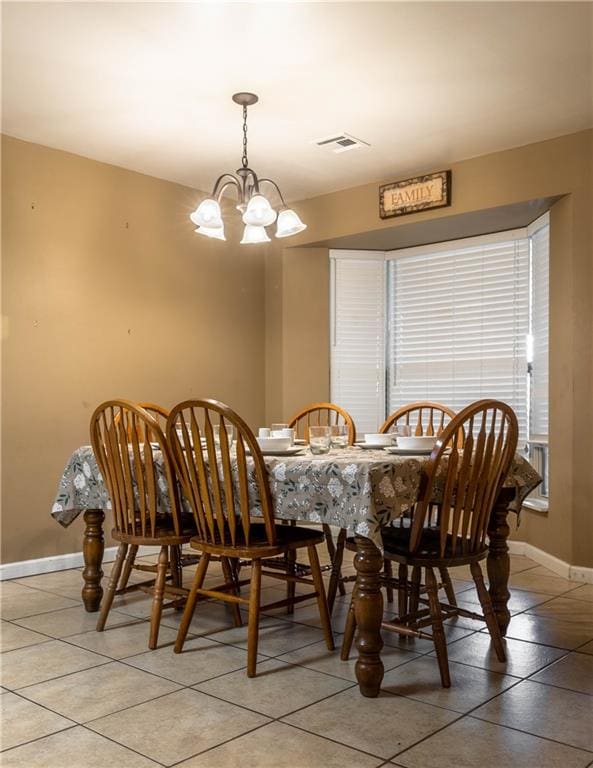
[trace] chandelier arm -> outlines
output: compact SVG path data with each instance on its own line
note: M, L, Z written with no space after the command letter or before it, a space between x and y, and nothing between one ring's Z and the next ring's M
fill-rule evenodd
M242 193L241 185L238 179L230 173L224 173L217 179L213 188L212 197L219 202L223 194L227 187L232 186L236 187L240 197ZM225 183L221 183L225 178L229 179Z
M265 178L259 180L260 184L266 183L270 184L275 188L280 199L282 204L283 208L287 208L287 205L279 188L277 184L271 179Z

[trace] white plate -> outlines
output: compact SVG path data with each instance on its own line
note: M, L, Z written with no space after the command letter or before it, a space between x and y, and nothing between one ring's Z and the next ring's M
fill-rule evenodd
M304 450L304 446L296 446L283 450L278 449L274 450L262 450L261 452L263 456L291 456L301 454ZM248 446L245 446L246 452L250 453Z
M383 444L379 444L362 442L357 442L354 446L364 449L370 449L381 450L390 447Z
M431 455L433 448L415 449L402 448L395 446L389 446L384 449L389 453L399 455Z

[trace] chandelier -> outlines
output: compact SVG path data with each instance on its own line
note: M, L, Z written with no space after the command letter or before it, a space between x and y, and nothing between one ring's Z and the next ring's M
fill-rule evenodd
M232 96L233 101L243 108L243 143L242 166L236 171L236 175L224 173L216 180L211 197L202 201L189 218L197 225L196 233L226 241L220 205L220 199L228 188L235 188L238 200L237 208L241 213L245 227L241 244L253 244L270 242L266 228L276 222L276 238L283 238L296 234L304 230L306 226L295 212L287 206L278 185L271 179L264 178L260 179L248 165L247 146L247 108L258 102L258 96L252 93L240 92ZM277 194L280 202L279 213L275 210L259 188L269 185Z

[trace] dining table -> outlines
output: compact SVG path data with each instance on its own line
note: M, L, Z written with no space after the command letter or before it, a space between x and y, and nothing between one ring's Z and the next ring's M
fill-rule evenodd
M288 455L268 455L264 457L276 516L278 520L324 523L346 530L354 536L357 550L354 559L356 581L353 597L357 623L357 651L356 674L361 694L368 697L378 696L383 676L381 624L383 615L381 580L383 566L382 529L396 522L410 510L418 499L424 469L430 456L390 453L382 449L364 449L356 445L332 450L329 454L313 455L308 447ZM66 462L51 512L53 519L67 527L82 513L85 523L82 546L84 560L82 598L86 611L99 611L103 591L101 585L104 548L104 521L111 508L109 495L90 446L81 446L75 450ZM496 501L489 521L487 567L489 590L497 620L504 636L510 621L509 600L509 513L519 514L525 497L541 482L541 477L522 454L517 453ZM165 477L158 477L158 513L167 513L169 502ZM438 495L443 490L436 476L432 501L438 504ZM157 473L162 469L162 457L158 449L153 457ZM257 517L258 511L256 501L252 513Z

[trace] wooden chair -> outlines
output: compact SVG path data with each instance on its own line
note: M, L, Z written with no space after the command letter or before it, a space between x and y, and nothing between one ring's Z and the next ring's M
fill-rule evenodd
M455 411L442 404L430 401L419 401L401 407L389 416L381 427L380 432L385 433L394 431L400 426L405 425L410 427L412 436L434 436L439 437L448 423L456 416ZM389 582L392 576L390 560L386 559L385 564L386 586L388 601L392 603L394 586L398 586L398 606L402 616L407 610L405 602L407 598L406 586L408 576L406 566L400 565L397 582ZM450 577L446 568L440 568L441 583L451 604L456 605L456 600L454 590ZM438 507L434 504L431 510L434 515L438 515ZM463 433L458 437L463 441Z
M295 437L302 439L308 442L308 432L309 426L330 426L343 424L348 427L349 439L349 445L353 445L356 439L356 429L352 417L343 409L335 404L327 402L320 402L318 403L312 403L296 413L288 422L288 426L295 429Z
M260 612L293 604L316 597L327 647L333 651L333 637L316 546L323 541L323 533L307 528L276 524L267 471L258 443L246 423L227 406L214 400L189 400L172 408L167 425L167 434L180 483L193 511L197 532L189 544L202 553L178 632L175 651L180 654L199 597L215 598L233 604L235 625L241 626L240 604L248 606L248 677L255 677ZM262 569L262 559L278 556L302 548L307 548L312 579ZM313 586L313 591L261 606L261 575ZM210 561L214 557L251 562L251 579L235 579L229 569L224 571L225 583L204 589L204 582ZM230 424L236 432L236 451L231 449L225 426ZM219 424L219 451L214 441L213 422ZM239 588L250 583L249 598L242 597Z
M517 418L509 406L499 401L481 400L463 409L443 431L430 457L419 501L410 528L386 528L383 533L384 553L386 558L413 569L409 614L382 624L383 628L407 636L433 639L443 687L451 687L443 618L460 615L486 622L497 657L502 662L507 661L501 633L479 563L488 553L486 538L491 513L514 456L518 438ZM434 567L452 568L469 564L483 613L477 614L455 606L440 603ZM427 525L437 478L443 489L440 504L441 515L435 528ZM348 658L355 628L354 612L351 607L344 637L342 658ZM425 571L427 600L420 597L421 569ZM421 630L428 625L432 625L432 635ZM418 608L427 603L429 608Z
M116 591L117 594L126 589L131 573L133 569L138 550L138 545L130 545L123 568L119 584ZM153 417L157 422L164 434L167 419L169 411L160 405L150 402L136 402L135 405L139 406ZM137 423L138 437L142 441L142 425L139 420ZM120 417L120 413L115 413L115 422L116 426Z
M349 413L336 404L328 402L319 402L310 404L293 415L288 423L289 427L294 428L296 438L303 439L308 442L309 427L318 425L329 426L342 424L348 426L348 444L353 445L356 439L356 430L354 422ZM345 595L341 572L341 565L343 554L343 541L346 535L346 531L341 529L336 544L334 541L331 528L328 524L322 524L322 529L324 534L333 574L336 558L340 560L337 572L337 584L330 583L330 587L328 591L328 605L331 614L335 600L337 589L341 595ZM302 573L302 569L293 563L291 567L296 567ZM294 585L289 585L289 591L294 589Z
M419 401L401 407L389 416L378 431L382 433L395 431L398 426L405 425L410 426L414 435L440 436L446 426L455 415L453 410L444 405L429 401ZM328 590L328 604L332 611L337 589L345 584L356 580L356 576L340 577L344 548L356 553L356 546L353 538L346 539L346 531L340 531L336 545L336 567L333 571ZM400 566L397 580L393 578L391 561L385 558L383 582L388 602L393 603L394 588L398 590L398 608L401 615L407 613L407 570L404 564ZM440 570L441 583L445 590L450 603L455 604L456 600L452 583L446 568Z
M103 631L115 594L152 585L153 598L149 642L149 648L153 649L157 646L159 627L165 593L174 594L173 606L182 602L187 592L181 588L180 546L189 541L195 530L192 519L180 513L175 475L168 445L164 434L157 422L146 410L128 400L110 400L98 406L91 419L90 428L91 442L97 462L110 495L114 522L112 537L120 542L97 624L97 631ZM139 545L160 546L160 551L157 565L136 565L132 556L126 560L128 548L136 552ZM117 589L125 559L125 569L154 572L156 576L155 580ZM153 455L153 446L161 450L166 489L159 486ZM157 512L157 500L163 493L167 493L170 504L170 515ZM168 573L173 583L172 587L166 584Z
M435 402L427 401L420 401L405 405L397 410L389 416L380 428L381 433L393 432L399 426L403 424L411 427L411 433L415 436L440 436L449 421L455 417L455 412L446 406Z
M135 402L135 405L140 407L154 418L163 432L164 434L166 427L166 421L170 412L160 405L150 402ZM115 424L117 424L120 417L119 413L116 413L115 418ZM142 426L138 421L138 428L140 431L139 435L142 436Z

